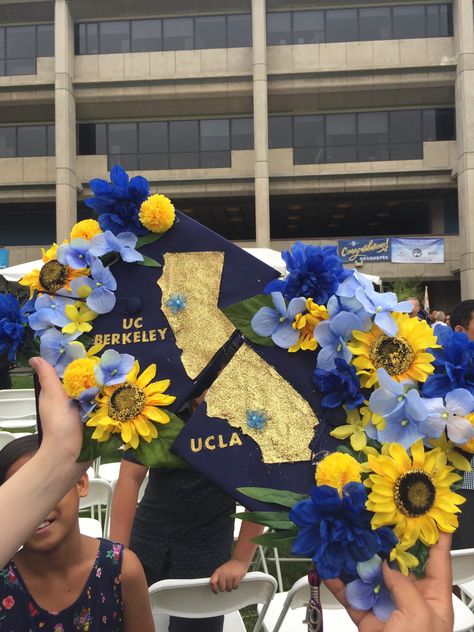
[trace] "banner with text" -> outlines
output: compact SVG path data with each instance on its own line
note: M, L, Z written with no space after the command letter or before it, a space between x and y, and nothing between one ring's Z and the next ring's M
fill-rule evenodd
M390 238L363 238L365 239L343 240L339 240L338 245L339 256L344 263L352 263L366 261L390 261L391 255Z
M413 263L417 264L428 263L444 263L444 238L391 238L391 261L394 263Z

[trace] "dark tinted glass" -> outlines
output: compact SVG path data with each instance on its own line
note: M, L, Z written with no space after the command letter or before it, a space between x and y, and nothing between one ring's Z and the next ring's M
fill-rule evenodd
M358 141L359 145L387 144L389 140L388 125L388 112L370 112L366 113L358 113Z
M227 45L229 48L236 47L252 47L252 29L251 14L242 14L240 15L233 15L227 16Z
M7 59L5 66L5 75L31 75L36 74L36 57L26 59Z
M162 24L160 19L153 19L151 20L133 20L131 23L131 51L134 52L159 51L162 49L162 32L161 34Z
M199 49L226 48L226 25L225 16L207 16L205 17L196 17L195 22L195 48Z
M169 125L170 152L174 153L181 152L190 152L199 151L199 128L198 121L171 121Z
M20 26L18 27L8 27L6 30L7 56L11 59L15 59L36 58L36 26Z
M333 146L326 148L326 163L332 163L355 162L357 161L357 148L354 146Z
M358 34L357 9L344 9L340 10L326 10L326 42L340 42L355 41L359 39Z
M230 151L213 151L209 152L205 152L201 153L200 160L200 168L222 168L231 167L231 155Z
M131 170L135 171L138 170L138 156L131 154L116 154L108 156L108 165L109 171L112 166L117 164L121 165L125 170Z
M326 115L326 142L327 146L347 146L356 144L356 114L335 114L335 115Z
M47 156L46 127L41 125L36 126L23 126L17 128L17 140L18 144L17 151L18 156Z
M55 154L55 126L53 125L48 125L46 129L47 133L47 155L52 156L56 155Z
M78 124L78 155L94 155L100 152L96 152L96 124L92 123L93 124Z
M1 59L0 60L0 76L2 76L6 74L5 61Z
M422 144L414 142L412 143L392 144L390 152L390 160L401 160L420 159L423 157Z
M426 35L429 37L436 37L440 36L441 29L440 18L440 7L435 5L426 7Z
M166 122L144 122L138 124L139 140L139 154L148 153L168 153L168 126Z
M403 6L393 7L393 37L396 39L426 37L425 21L425 7L421 5L416 6Z
M191 169L200 168L199 152L184 152L182 153L170 154L169 159L170 165L170 169L185 169L183 168Z
M433 109L422 110L423 132L423 141L435 141L437 137L436 128L436 111Z
M107 146L107 127L106 123L96 124L96 153L99 155L105 155L108 153Z
M156 153L152 154L143 154L138 156L138 160L139 170L164 170L169 168L169 161L168 154L161 154Z
M324 11L304 11L296 12L293 13L293 44L301 44L320 43L325 41L324 16Z
M292 116L274 116L269 118L269 148L288 148L293 146L292 121Z
M231 147L235 150L242 150L253 149L254 144L253 141L253 118L239 118L237 119L231 119Z
M324 116L298 116L294 118L294 147L319 147L324 146L325 142L324 135Z
M445 234L459 234L459 220L458 203L457 198L449 198L444 201L444 216Z
M16 156L16 128L12 127L0 127L0 157L12 157Z
M110 22L104 22L100 23L100 53L124 53L130 51L130 23L127 21L112 21Z
M421 124L421 112L418 110L407 110L403 111L398 111L390 112L390 138L392 143L409 143L412 141L420 141L422 137Z
M359 32L361 41L380 40L390 39L392 30L391 27L391 13L390 8L364 8L359 10Z
M194 48L193 25L193 18L172 18L163 20L163 50L188 50Z
M390 160L389 147L386 145L372 145L368 144L366 145L360 145L358 149L358 161L365 162L385 160Z
M216 119L214 120L202 120L200 124L201 147L201 151L213 151L230 150L230 127L228 119Z
M4 28L0 28L0 59L4 59L5 55L5 30Z
M116 123L108 125L108 145L109 153L114 154L126 154L137 153L138 148L137 143L137 127L136 123Z
M321 164L326 162L326 153L323 147L319 147L299 148L295 147L293 155L294 155L294 164Z
M54 24L49 24L47 25L39 25L37 28L37 56L41 57L45 57L54 56Z
M456 129L455 110L451 108L445 109L438 109L435 111L436 115L436 140L456 140Z
M451 3L447 5L440 5L440 36L453 36L453 8Z
M274 45L286 45L292 43L291 20L291 12L271 12L267 14L267 43L269 46Z
M99 51L99 43L98 28L98 24L94 23L89 23L91 24L87 24L87 37L86 46L88 54L97 54Z

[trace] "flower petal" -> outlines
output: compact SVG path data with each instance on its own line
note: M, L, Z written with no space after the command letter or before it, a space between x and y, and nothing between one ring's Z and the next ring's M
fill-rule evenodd
M275 332L279 324L279 313L275 310L266 306L260 309L253 317L251 321L251 327L256 334L263 337L269 337Z

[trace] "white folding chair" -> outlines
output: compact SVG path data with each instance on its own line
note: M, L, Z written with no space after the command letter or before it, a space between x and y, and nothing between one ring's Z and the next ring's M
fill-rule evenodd
M0 400L18 399L35 399L35 394L34 389L0 389Z
M1 449L16 438L15 434L8 432L4 431L0 431L0 449Z
M274 596L263 622L265 632L307 632L308 626L304 621L306 614L306 606L310 598L310 589L307 575L296 581L288 593L278 593ZM324 627L328 630L338 630L338 632L356 632L358 628L351 619L342 605L325 586L321 583L320 595L323 612Z
M85 517L79 517L79 529L81 534L91 537L98 538L103 537L103 533L102 524L97 519Z
M80 510L82 511L86 509L90 509L90 519L97 520L102 527L102 534L107 538L109 534L110 524L110 514L113 489L110 483L101 479L93 478L89 480L89 488L88 495L80 499Z
M209 578L203 578L187 580L162 580L150 586L149 593L156 631L166 630L168 626L168 620L170 616L174 616L192 619L198 619L225 615L224 632L245 632L245 626L239 611L243 607L254 604L262 604L261 612L252 632L258 632L262 626L262 622L277 586L276 580L270 575L258 572L250 572L243 578L238 589L233 591L214 594L210 587Z
M97 477L107 481L112 484L118 479L120 467L120 462L115 462L99 465L98 470L96 475Z
M461 549L451 551L451 555L453 579L453 585L459 586L461 593L461 601L453 594L454 622L454 632L463 632L474 627L474 613L472 609L474 605L474 549Z
M15 398L13 399L0 399L0 423L5 420L18 420L26 418L36 418L36 403L34 398Z

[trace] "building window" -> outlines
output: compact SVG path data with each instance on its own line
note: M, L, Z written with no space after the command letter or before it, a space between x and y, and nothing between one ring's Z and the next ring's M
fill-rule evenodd
M108 164L109 168L115 164L121 164L125 169L136 170L188 169L207 168L223 168L231 166L231 150L251 149L253 145L253 120L248 117L231 119L226 118L194 120L154 121L111 123L80 123L77 128L77 145L79 155L90 155L99 154L108 155ZM3 143L8 146L8 137ZM3 139L0 135L0 146Z
M0 127L0 158L15 157L46 156L55 156L55 130L54 125L25 125L23 126L10 126Z
M442 109L417 109L393 111L379 111L337 114L289 116L269 116L269 148L293 148L294 164L310 164L418 159L423 158L423 141L455 140L455 115L453 107Z
M0 75L27 75L36 74L37 57L45 57L54 56L54 27L51 23L42 25L29 25L0 27Z
M251 14L236 14L234 15L221 15L108 21L75 24L75 54L96 54L163 51L243 47L252 46Z
M267 13L267 42L269 46L278 45L341 42L453 36L452 4L441 4L363 8L314 10L277 11Z

